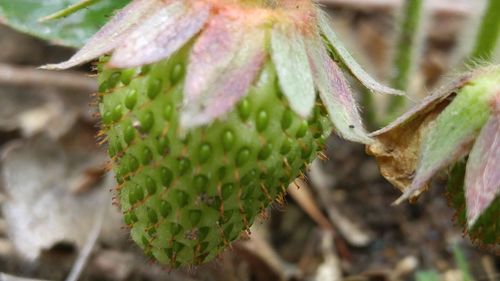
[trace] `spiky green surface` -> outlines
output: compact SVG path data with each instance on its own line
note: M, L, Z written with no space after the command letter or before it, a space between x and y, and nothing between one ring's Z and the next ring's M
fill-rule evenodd
M500 245L500 199L498 196L487 209L482 214L471 229L465 230L473 241L482 245ZM447 192L450 204L456 210L457 222L460 225L465 229L467 229L466 213L466 205L464 187L464 182L466 165L465 160L456 164L453 168L451 172L447 187Z
M207 262L223 250L253 223L256 216L263 211L284 192L289 183L299 176L301 169L315 157L331 128L322 108L317 105L311 120L303 120L293 113L279 90L277 77L271 64L267 65L245 99L223 120L187 132L179 129L179 110L181 105L186 53L182 53L168 60L138 69L131 69L119 71L100 68L100 111L102 116L103 130L107 135L110 155L118 184L117 193L126 224L130 226L132 239L148 254L162 263L174 267Z

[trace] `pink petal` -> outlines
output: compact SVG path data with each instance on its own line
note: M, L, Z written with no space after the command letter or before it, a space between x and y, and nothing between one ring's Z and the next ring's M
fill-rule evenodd
M264 31L244 25L244 18L233 18L221 14L211 19L206 30L196 42L191 53L184 90L184 106L181 118L181 126L187 128L207 124L230 111L233 107L247 92L261 69L265 57L264 38Z
M467 164L465 182L465 187L467 211L467 219L469 228L473 226L476 221L479 217L500 194L500 100L498 100L498 110L490 118L482 130L474 145L469 157Z
M358 110L356 102L354 98L348 82L344 76L341 70L330 58L327 51L322 43L321 38L318 37L311 40L307 40L308 46L308 53L313 70L314 78L316 85L319 90L321 98L337 131L339 135L349 140L365 143L369 143L372 141L364 128L362 120Z
M113 67L123 68L134 67L155 62L171 55L181 47L198 32L199 32L207 20L210 12L210 7L205 1L199 1L195 3L187 3L190 1L175 1L174 3L162 7L156 11L127 37L122 45L115 50L109 64Z
M120 11L98 32L87 42L85 46L81 49L71 58L67 61L59 64L53 64L44 66L45 69L66 69L92 60L111 51L121 43L123 42L124 36L130 32L143 22L143 19L147 14L164 6L166 2L155 0L134 0Z

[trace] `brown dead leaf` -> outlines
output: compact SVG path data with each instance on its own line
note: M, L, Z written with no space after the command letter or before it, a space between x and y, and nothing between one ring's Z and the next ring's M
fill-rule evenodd
M42 252L61 242L72 244L79 249L84 246L103 205L106 211L106 223L103 227L100 238L105 244L115 244L125 240L125 232L121 231L121 216L111 202L109 189L114 183L112 173L105 175L99 170L92 171L107 159L103 150L96 147L93 126L85 123L78 123L68 134L56 141L44 133L28 139L18 140L8 143L0 152L0 184L6 199L0 206L6 222L6 233L20 256L30 261L37 259Z

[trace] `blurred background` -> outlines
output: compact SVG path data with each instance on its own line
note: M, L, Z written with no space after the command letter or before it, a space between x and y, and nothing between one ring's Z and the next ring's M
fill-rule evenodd
M273 205L254 226L248 239L236 243L217 260L199 267L172 271L146 259L130 239L116 207L112 205L114 178L103 168L107 160L105 144L100 145L93 95L97 88L90 64L70 71L54 72L36 70L39 65L66 60L75 50L57 46L20 33L0 24L0 281L31 279L42 280L228 280L360 280L404 280L433 281L500 280L500 258L471 244L454 223L454 212L448 205L445 192L446 176L436 179L431 189L414 204L405 203L399 206L390 206L400 193L380 176L375 161L365 154L363 146L346 142L332 136L328 142L327 160L314 162L308 169L308 182L297 188L291 187L285 201ZM476 15L481 13L481 1L433 0L424 8L426 15L415 43L416 58L407 89L414 101L426 95L461 68L457 66L462 50L467 48ZM394 0L325 0L321 2L331 12L336 30L357 59L373 76L389 82L395 73L391 73L401 1ZM358 91L360 103L382 106L388 102L379 96L372 96L368 102L364 92ZM365 110L368 123L375 129L380 125L369 110Z

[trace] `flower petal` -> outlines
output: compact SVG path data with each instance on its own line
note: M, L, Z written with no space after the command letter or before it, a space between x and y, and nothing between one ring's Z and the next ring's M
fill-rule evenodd
M77 52L74 56L67 61L62 63L43 66L44 69L66 69L92 60L111 51L123 41L125 35L135 28L141 23L144 16L150 12L158 9L165 5L164 1L152 0L134 0L124 8L117 13L109 22L86 43L84 47Z
M497 111L491 116L478 137L470 154L467 164L465 182L465 189L468 227L471 228L479 217L500 194L500 102L500 98L496 100L497 106Z
M311 114L315 101L315 92L311 68L309 63L304 41L301 35L295 29L290 26L276 25L272 31L271 46L271 51L272 59L276 69L279 79L279 84L290 105L291 109L299 115L305 118Z
M230 111L239 100L247 94L249 88L262 68L265 57L264 39L265 35L264 31L245 25L243 18L233 18L219 15L210 20L207 28L196 42L191 53L184 90L184 106L181 117L181 125L184 129L207 124Z
M330 119L333 123L339 135L349 140L364 143L366 144L372 142L365 129L354 98L347 80L344 76L340 68L331 60L325 47L322 45L321 38L318 37L313 40L307 40L308 54L312 66L315 83L319 91L320 97L328 112Z
M329 42L333 48L334 53L349 70L353 75L360 82L368 89L372 91L377 93L397 95L405 95L402 91L397 90L381 84L379 83L372 77L359 65L346 48L331 27L328 19L328 15L324 12L318 9L318 24L323 34Z
M411 185L399 199L395 203L397 204L410 197L416 193L421 192L423 188L435 173L466 155L470 150L472 144L491 114L490 102L495 92L491 87L495 85L497 72L493 72L488 75L481 77L467 85L463 87L453 101L438 117L433 125L429 126L428 130L423 141L421 155L415 177Z
M171 55L181 47L198 32L199 32L207 20L210 12L210 7L206 2L202 1L194 3L186 3L190 1L176 1L173 3L162 7L156 11L127 37L122 45L117 47L109 63L110 66L120 68L126 68L139 66L155 62Z

